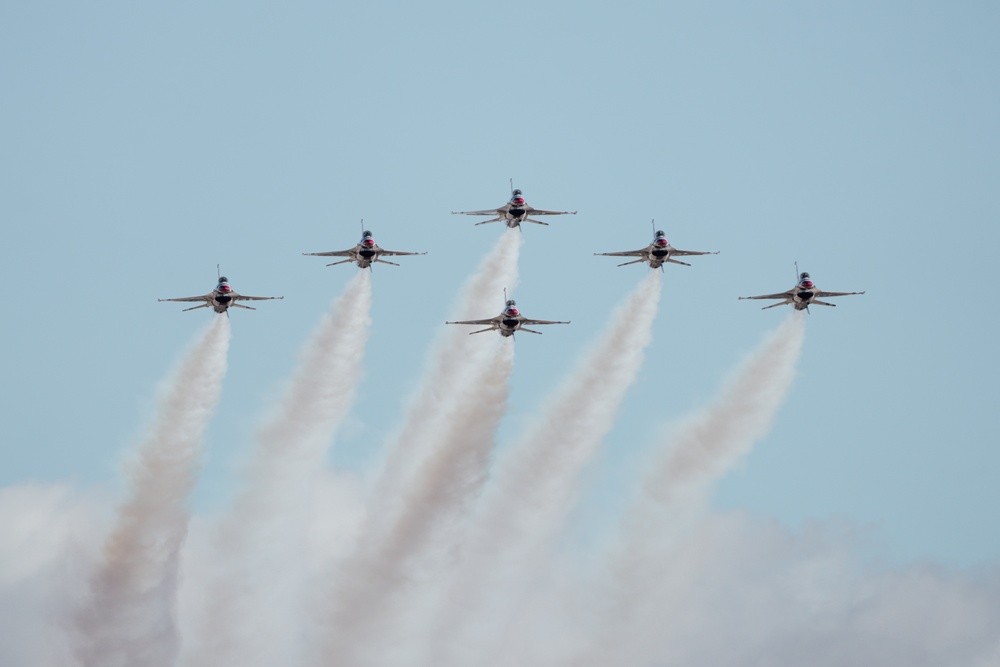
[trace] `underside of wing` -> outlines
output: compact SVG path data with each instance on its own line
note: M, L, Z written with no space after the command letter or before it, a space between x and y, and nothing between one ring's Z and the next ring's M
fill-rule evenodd
M389 256L396 256L419 255L426 255L426 252L419 252L397 251L391 251L383 250L379 253L382 255Z
M315 253L302 253L303 255L312 256L329 256L352 257L356 249L356 248L340 251L319 252Z
M230 293L234 300L266 300L283 299L283 296L271 297L273 296L250 296Z
M714 252L700 251L690 251L673 249L670 254L672 255L679 256L708 255L709 254L719 254L718 250Z
M479 216L487 215L492 216L505 212L509 207L509 205L497 209L493 209L474 211L452 211L451 214L457 214Z
M555 211L536 209L529 206L524 206L525 209L529 215L553 215L574 214L578 213L575 211Z
M199 296L186 297L178 298L158 299L158 301L165 302L188 302L209 301L213 298L213 293L210 294Z
M521 321L522 326L525 325L540 325L563 324L569 324L569 321L553 321L530 319L526 318L522 318Z
M614 252L598 253L594 253L595 256L615 256L626 257L628 256L641 257L645 256L646 249L640 249L642 250L628 251Z
M830 297L850 295L857 295L864 294L864 291L858 292L835 292L819 291L815 296L822 297Z
M476 325L493 325L497 324L500 318L490 318L488 319L471 320L463 321L449 321L445 324L453 324Z
M793 293L791 291L787 292L764 295L744 297L739 297L739 299L789 299L793 297Z

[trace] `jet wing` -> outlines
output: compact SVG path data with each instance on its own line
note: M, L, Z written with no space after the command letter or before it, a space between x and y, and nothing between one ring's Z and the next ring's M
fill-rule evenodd
M346 250L340 251L335 251L312 253L302 253L303 255L314 256L330 256L353 257L357 247Z
M502 207L487 210L458 212L454 211L450 212L453 214L458 214L480 216L486 215L493 216L506 212L509 208L509 204Z
M694 251L690 251L674 249L670 251L670 255L677 256L705 255L710 254L719 254L718 250L714 252Z
M460 321L449 321L445 324L454 324L477 325L490 325L498 323L502 316L497 316L497 317L485 319L476 320Z
M526 205L524 208L528 215L552 215L573 214L577 214L577 211L555 211L536 209L530 206Z
M231 291L230 296L235 300L266 300L281 299L285 298L282 296L273 297L269 296L253 296L241 295Z
M865 291L857 292L832 292L820 291L815 295L818 297L828 297L850 295L856 295L865 294Z
M633 256L640 257L645 256L648 251L648 247L640 250L630 251L613 252L601 253L594 253L595 256Z
M206 295L200 296L185 297L181 298L176 298L158 299L158 302L186 302L209 301L213 298L214 292Z
M789 299L793 298L794 291L787 291L787 292L764 295L744 297L739 297L739 299Z
M383 250L379 250L380 255L393 256L419 255L426 255L428 252L418 252L396 251Z
M569 324L569 321L556 321L538 320L521 317L520 319L522 325L539 325L562 324Z

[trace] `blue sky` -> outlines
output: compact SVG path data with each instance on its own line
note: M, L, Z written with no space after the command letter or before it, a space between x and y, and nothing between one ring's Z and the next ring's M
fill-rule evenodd
M500 436L510 438L534 413L646 270L591 253L639 248L650 240L652 218L677 248L722 251L666 270L653 344L596 471L595 518L628 493L629 472L663 429L712 397L730 369L786 315L735 298L790 288L796 260L824 289L868 292L809 316L798 378L771 434L720 485L713 503L721 510L741 508L791 527L842 520L865 529L876 558L967 565L998 562L1000 543L993 515L998 504L997 317L989 296L997 217L1000 96L994 3L509 3L504 5L359 3L335 8L322 3L8 3L0 9L0 195L5 234L0 277L10 298L2 329L0 485L67 480L83 487L117 486L119 461L145 423L158 382L210 317L155 299L205 293L213 287L217 263L238 292L286 297L234 315L229 370L197 497L198 506L215 507L229 494L233 466L295 362L299 347L356 270L300 255L352 246L362 218L384 248L430 252L374 272L373 329L358 403L332 454L338 465L359 467L372 460L399 418L457 290L502 231L448 212L501 205L510 177L536 207L580 211L526 231L515 298L526 315L574 322L518 341L510 409ZM499 296L466 317L487 317L502 304Z

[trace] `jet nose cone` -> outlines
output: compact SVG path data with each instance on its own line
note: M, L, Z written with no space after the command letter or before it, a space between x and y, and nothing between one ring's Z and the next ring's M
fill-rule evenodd
M507 315L513 316L517 316L519 312L517 308L508 308L506 312Z
M219 286L219 290L222 292L229 292L231 291L231 287L227 284L223 284Z
M802 287L811 288L814 286L813 282L810 280L803 280L801 284Z
M512 201L516 204L521 205L525 204L525 199L522 197L514 197Z
M367 247L370 247L374 245L374 240L370 238L368 238L363 241L363 245Z
M666 246L668 241L664 238L657 238L655 241L655 245L661 247Z

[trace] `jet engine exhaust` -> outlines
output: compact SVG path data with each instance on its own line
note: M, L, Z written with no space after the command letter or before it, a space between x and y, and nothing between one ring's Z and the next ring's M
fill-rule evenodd
M791 387L804 339L804 317L797 311L771 332L732 374L712 403L681 421L647 467L635 500L622 525L622 536L607 557L610 577L588 647L579 653L576 665L607 665L609 657L629 663L628 654L648 655L651 647L642 645L652 626L663 620L644 603L666 598L661 584L669 575L670 556L686 529L706 503L713 485L769 431Z
M339 298L335 299L300 353L300 362L277 401L276 408L259 428L248 462L244 465L242 490L211 532L216 565L193 604L199 620L191 628L193 642L185 650L185 665L257 664L280 664L292 654L296 638L276 631L290 626L283 620L295 614L304 591L301 573L306 569L299 539L309 511L310 493L335 433L352 406L363 367L363 357L371 323L372 288L370 271L358 271ZM267 587L253 586L246 582L267 582Z
M512 618L511 611L530 584L523 574L558 530L575 499L581 471L593 458L609 429L627 390L637 376L652 336L652 326L658 307L661 282L660 272L651 271L611 316L608 328L544 407L540 418L506 450L495 466L495 478L486 489L478 512L472 517L464 551L452 577L443 587L446 592L429 637L429 664L485 664L495 657L504 634L496 627L470 626L469 618ZM503 592L489 599L474 593L483 590Z
M186 500L194 487L202 450L202 435L218 401L226 369L230 334L229 318L217 315L203 336L193 346L164 385L152 423L126 467L129 496L122 505L90 583L90 595L76 615L77 637L74 651L82 665L121 666L174 663L179 650L179 634L174 622L180 552L186 538L190 513Z
M377 612L414 557L430 546L442 521L441 514L462 513L463 506L448 489L460 494L476 490L492 445L492 434L503 413L513 355L494 340L473 338L453 328L445 328L431 350L428 365L398 434L392 438L368 508L365 535L352 553L331 572L334 589L317 592L314 615L318 624L315 652L309 662L327 665L332 655L347 661L351 650L365 650L364 642L357 641L357 635L378 626ZM455 310L461 312L488 304L516 283L518 254L524 239L516 230L507 230L491 253L485 257L457 300ZM455 427L456 418L464 424L468 415L479 415L473 437ZM458 475L439 488L429 487L446 474ZM470 448L453 460L445 459L463 446ZM483 377L483 369L491 369L494 377Z

